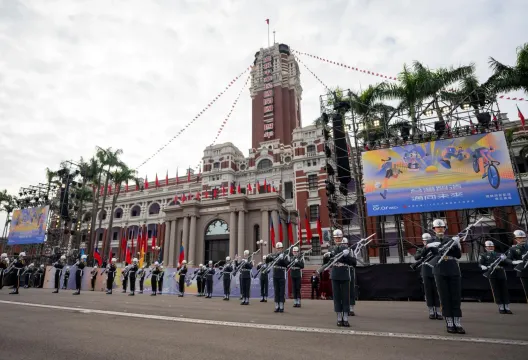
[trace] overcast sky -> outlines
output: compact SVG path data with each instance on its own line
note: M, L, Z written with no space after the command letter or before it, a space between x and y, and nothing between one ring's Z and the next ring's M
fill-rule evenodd
M396 75L403 64L418 60L431 67L476 63L478 75L484 80L489 76L488 57L492 56L505 63L515 62L515 49L525 41L528 2L521 0L500 1L496 0L393 1L381 0L320 1L152 0L45 0L0 0L0 187L17 194L19 187L45 181L45 167L56 168L61 160L91 157L96 146L124 149L123 159L134 168L178 132L252 62L255 52L267 45L267 26L264 19L270 18L271 36L297 50L389 75ZM140 169L139 174L153 180L156 173L163 179L167 170L171 176L199 163L204 147L211 143L245 80L248 72L176 140ZM351 71L307 57L300 58L328 86L357 89L379 82L379 78ZM251 101L246 88L218 142L232 142L247 154L251 141ZM310 124L319 114L319 95L325 92L323 86L301 65L303 93L302 111L304 124ZM500 101L500 108L516 120L515 101ZM518 105L528 116L528 101ZM0 213L0 229L4 221Z

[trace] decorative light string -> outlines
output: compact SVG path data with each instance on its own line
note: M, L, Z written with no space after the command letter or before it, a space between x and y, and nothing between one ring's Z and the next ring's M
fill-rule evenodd
M226 86L224 90L217 94L213 99L213 100L208 103L206 107L199 112L194 118L181 129L166 143L158 149L149 157L145 160L138 166L137 165L136 170L144 165L162 151L172 142L177 139L181 134L199 118L224 94L230 89L237 80L243 76L246 72L252 68L252 66L249 66L242 72L237 76Z
M304 68L313 75L316 79L318 81L330 92L331 91L329 87L311 70L309 69L305 63L301 61L299 57L294 55L295 59L304 66Z

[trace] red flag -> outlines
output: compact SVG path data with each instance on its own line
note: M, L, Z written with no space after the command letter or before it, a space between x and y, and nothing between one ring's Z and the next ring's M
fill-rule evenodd
M182 196L182 202L185 202L187 199L186 195L184 193Z
M283 230L282 223L281 219L279 217L279 238L280 242L283 242L284 240Z
M257 194L260 193L260 185L258 180L256 186Z
M165 185L168 186L169 184L168 171L167 169L165 181Z
M272 248L275 248L275 233L273 224L273 220L270 216L270 235L272 246Z
M250 183L248 183L248 185L247 190L248 188L248 193L252 193L252 187Z
M127 179L125 186L125 192L127 193L129 188L128 181Z
M148 229L146 228L144 228L142 240L142 246L144 253L147 253L148 249ZM156 226L153 231L155 232L156 230ZM153 234L152 236L154 236Z
M180 246L179 263L181 264L185 258L185 252L183 244Z
M242 193L240 184L239 182L237 189L237 193L240 194Z
M160 187L160 185L157 174L156 172L155 185L156 188Z
M298 240L300 241L300 245L301 247L303 243L302 240L302 226L299 216L298 219L297 225L298 229Z
M320 243L322 246L323 242L322 226L321 223L320 216L318 216L317 221L317 232L319 236Z
M288 215L287 226L289 227L287 228L288 234L288 240L290 244L293 243L294 243L293 232L293 227L291 222L290 215Z
M100 255L99 250L96 248L94 251L94 252L93 256L95 260L96 260L99 265L99 267L102 263L102 259Z
M525 126L525 118L523 114L518 107L517 105L518 115L518 116L521 122L523 129Z
M267 191L265 192L270 193L271 191L271 186L269 183L267 186Z
M199 191L196 193L196 200L200 200L200 197L201 195Z
M148 178L147 175L146 175L144 183L144 189L148 189L148 184L149 186L148 182Z
M218 197L218 192L217 188L215 188L214 187L213 192L212 196L214 200L215 199Z
M134 239L132 235L131 242L131 247L130 251L128 251L127 257L127 261L130 265L131 261L131 259L129 262L129 258L131 255L131 253L134 253Z
M269 25L269 19L267 19L265 20L268 25Z
M230 186L230 194L235 194L235 188L233 182Z
M307 241L310 245L312 239L312 235L310 222L308 218L306 212L305 214L305 225L307 237Z

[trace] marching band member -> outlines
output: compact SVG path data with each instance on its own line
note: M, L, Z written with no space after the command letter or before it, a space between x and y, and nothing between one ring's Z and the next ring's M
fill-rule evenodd
M224 266L222 270L223 276L222 274L223 283L224 297L223 301L224 300L228 301L230 299L231 277L232 272L233 273L234 269L229 256L227 256L225 260L226 260L226 264Z
M199 264L198 269L197 268L194 272L194 276L196 277L197 291L197 296L199 297L203 296L203 292L204 282L203 278L204 276L203 264Z
M146 272L147 264L144 264L142 268L138 270L139 282L139 289L140 289L139 293L142 294L143 294L144 286L144 281L146 276Z
M2 289L3 288L5 272L9 265L9 260L7 254L8 253L2 253L0 257L0 289Z
M35 274L34 287L38 288L42 288L43 287L43 283L45 271L45 267L42 263Z
M117 271L117 267L116 264L117 260L116 258L112 258L110 264L108 264L106 269L104 270L107 274L107 285L106 283L107 290L106 294L107 294L111 295L113 291L113 287L114 283L115 275Z
M442 262L436 265L433 270L442 308L442 314L446 321L448 333L452 333L465 334L465 331L461 325L461 319L462 315L461 306L461 274L458 261L461 257L461 250L460 239L457 235L452 238L454 245L443 256ZM436 218L433 222L433 229L435 233L435 239L431 246L443 246L451 240L444 236L446 228L445 221ZM424 266L429 266L425 263Z
M126 293L128 291L126 291L128 283L128 279L129 265L126 261L125 264L125 266L122 272L122 287L123 285L122 293Z
M299 249L297 246L292 248L293 254L293 258L292 260L293 264L291 268L292 289L293 291L294 307L301 307L300 301L301 299L301 288L302 270L305 266L303 257L299 257Z
M151 276L152 293L151 296L156 296L157 291L158 287L157 280L158 282L158 277L160 272L159 263L157 260L153 265L153 268L150 274Z
M333 235L335 246L329 248L323 257L323 263L325 264L331 262L336 256L342 256L334 264L331 270L330 278L332 282L334 309L337 315L337 326L342 326L349 327L348 316L348 312L350 309L350 273L349 266L356 266L356 258L352 256L347 245L342 245L343 233L339 228L333 231Z
M429 319L435 319L442 320L443 318L441 314L440 302L434 277L432 268L425 263L421 268L421 274L426 302L429 312ZM424 233L422 236L423 248L418 249L414 257L416 261L426 257L430 253L436 254L438 251L437 247L438 245L438 241L433 246L434 240L429 233Z
M508 258L512 261L512 264L516 266L517 276L520 280L528 303L528 266L526 266L528 259L528 244L526 241L526 233L521 230L515 230L514 235L516 244L509 249L507 253Z
M479 264L482 270L485 271L489 269L493 272L487 276L489 280L493 296L496 304L498 305L500 314L513 314L509 308L510 301L507 284L507 278L506 273L503 267L504 265L508 265L512 264L505 254L501 254L494 251L495 249L493 241L486 241L485 244L486 252L479 255ZM499 264L493 264L497 262ZM494 269L491 269L492 265Z
M82 281L83 273L83 269L85 268L86 264L87 255L82 255L79 262L78 262L75 275L76 290L77 291L72 294L74 295L80 295Z
M179 275L178 282L179 293L178 297L182 297L184 296L185 288L185 281L188 270L187 265L187 261L183 260L181 264L178 263L177 272L178 270L177 274Z
M36 271L34 263L31 263L23 273L25 275L24 278L24 288L29 288L30 286L30 281L33 274Z
M275 308L274 312L276 313L280 312L280 313L284 312L285 294L286 270L290 262L289 252L283 251L282 252L283 246L282 242L277 242L276 248L279 252L274 254L270 254L266 257L266 261L271 267L271 263L276 262L273 266L273 278L274 296ZM262 271L267 273L269 269Z
M11 270L14 274L15 278L15 282L13 291L8 294L19 294L20 278L20 277L22 270L25 266L25 261L24 257L26 256L25 252L21 252L16 260L14 260L13 269Z
M212 298L213 290L213 278L215 274L215 269L213 263L214 262L210 260L208 263L208 266L205 273L205 282L207 291L207 295L206 298Z
M234 265L238 268L240 265L240 284L242 299L241 305L249 305L250 294L251 282L251 270L253 267L253 263L249 260L250 254L249 250L244 250L244 259L240 262L237 261Z
M53 265L54 269L55 267L55 272L54 285L55 289L56 290L51 293L59 293L61 274L62 276L62 270L64 267L66 260L66 256L62 255L59 260L55 263Z
M260 302L267 302L269 283L269 276L268 272L264 271L266 270L268 265L266 262L267 256L265 255L264 254L262 258L263 262L261 262L257 265L257 269L260 273L259 277L260 285L260 292L261 298Z
M68 284L70 273L70 266L66 266L62 289L66 290L68 288Z
M350 277L351 281L350 282L350 304L349 309L348 316L355 316L354 305L355 307L356 301L356 294L355 289L356 285L355 272L355 265L349 267ZM344 236L341 243L349 246L348 239ZM352 250L350 254L354 254ZM357 258L356 261L357 263Z
M163 284L165 271L163 265L160 265L159 268L159 273L157 278L158 288L158 295L162 295Z
M94 266L91 272L91 291L95 291L95 286L96 280L98 273L98 265L96 264L94 264Z
M136 274L138 270L138 259L133 257L132 264L129 268L129 274L128 274L130 281L130 288L131 294L130 292L129 296L134 296L135 291L136 275Z

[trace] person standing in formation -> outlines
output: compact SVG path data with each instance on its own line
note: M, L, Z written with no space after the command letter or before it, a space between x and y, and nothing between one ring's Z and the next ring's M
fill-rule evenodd
M421 275L425 297L426 302L429 312L429 319L433 320L436 319L441 320L444 318L441 314L440 300L438 294L435 279L433 273L433 268L426 264L421 265ZM424 233L422 236L423 247L417 250L414 257L417 261L427 257L431 253L435 255L438 253L438 248L439 242L435 241L429 233Z
M253 262L249 259L250 255L249 250L244 250L244 257L241 262L236 262L236 266L240 271L240 284L242 299L241 305L249 305L250 294L251 282L251 270L253 267Z
M45 271L45 266L42 264L41 264L35 275L35 282L34 286L37 288L41 288L43 287L43 283Z
M128 280L129 270L129 265L126 261L125 266L122 272L122 284L123 290L122 288L122 293L126 293L127 291Z
M66 266L65 271L63 282L63 283L62 289L67 291L68 287L70 272L70 266Z
M105 271L107 272L107 290L106 294L112 294L113 290L114 281L117 270L117 268L116 264L117 260L116 258L112 258L110 263L107 267Z
M267 271L266 270L268 266L266 262L267 256L263 254L262 261L257 266L257 271L259 272L260 290L261 299L260 302L267 302L268 295L269 281L269 272Z
M160 271L158 275L158 281L157 279L158 285L158 295L162 295L164 278L165 272L163 265L160 265L159 268Z
M226 262L222 270L223 287L224 293L224 300L228 301L230 298L231 280L231 276L234 270L233 265L229 256L226 257Z
M319 293L319 284L320 280L319 277L315 271L314 271L311 277L311 299L314 299L314 292L317 300L320 296Z
M203 264L199 264L198 268L194 272L194 276L196 277L197 291L197 296L199 297L203 296L204 278L204 268Z
M461 251L460 238L456 235L450 240L444 236L447 227L444 221L436 218L433 222L433 228L435 235L434 246L439 247L446 246L445 250L437 256L443 256L436 265L433 270L442 308L442 314L446 320L447 332L452 333L465 334L465 330L461 325L462 310L461 312L461 274L458 262L462 255ZM453 242L448 252L447 250L448 244L451 240ZM424 266L429 266L425 263Z
M335 260L331 270L330 278L332 283L334 310L337 315L337 326L349 327L348 317L348 313L350 309L350 273L349 266L356 266L356 259L351 254L348 246L342 244L343 234L340 229L335 229L333 235L335 245L329 248L328 252L325 253L323 257L323 264L328 264Z
M178 283L179 289L179 297L183 297L185 292L185 281L188 270L187 265L187 261L183 260L181 264L178 264L177 270L179 275Z
M206 298L212 298L213 290L213 278L215 274L215 270L214 266L213 261L210 260L206 269L205 274L205 280L207 293Z
M25 275L24 278L24 288L28 288L30 287L30 283L32 276L35 272L36 271L34 263L31 263L26 269L23 273Z
M144 264L142 268L138 270L137 276L139 277L139 294L143 294L144 286L144 281L146 276L146 272L147 264Z
M130 288L130 292L129 296L133 296L135 295L136 275L138 271L138 259L133 257L132 264L129 268L129 277L130 285L129 283Z
M22 270L25 266L25 256L26 256L25 252L21 252L16 260L14 260L13 268L11 271L13 272L15 280L14 283L13 291L8 294L19 294L20 280Z
M291 268L291 273L293 296L294 303L293 307L301 308L301 291L302 269L305 267L304 260L300 255L298 246L293 247L293 256Z
M98 265L96 264L94 264L94 266L92 270L91 271L91 291L95 291L96 277L97 279L98 271Z
M8 253L2 253L0 257L0 289L2 289L4 285L3 286L4 282L5 272L9 266L9 260L7 254Z
M51 292L54 293L59 293L60 285L60 281L62 273L62 268L63 270L66 260L66 256L62 255L58 261L53 264L54 269L55 267L54 283L55 291Z
M81 287L82 284L83 270L85 268L86 264L87 255L82 255L79 262L77 264L75 276L76 292L73 293L73 295L80 295Z
M285 294L286 270L290 262L290 258L289 251L283 251L283 246L282 242L277 242L276 247L277 253L267 255L266 261L268 265L268 269L264 270L267 274L271 270L273 270L273 275L274 298L275 306L274 313L284 313ZM274 268L270 269L271 265Z
M506 273L504 266L512 264L511 260L509 260L505 254L501 254L495 251L494 242L489 240L485 242L486 252L479 255L479 264L482 270L486 272L484 275L489 279L490 284L495 303L498 305L500 314L513 314L509 307L510 302L508 290Z
M353 266L349 266L350 279L350 304L349 309L348 316L355 316L355 309L354 309L356 302L356 281L355 268L357 261L358 260L354 257L355 261ZM343 237L342 242L342 244L346 245L349 249L350 250L352 255L354 255L353 251L350 247L347 237Z
M521 230L515 230L514 235L516 244L509 249L507 253L508 258L512 261L512 263L515 267L517 273L517 277L519 277L524 291L527 302L528 302L528 244L526 240L526 233Z
M158 280L160 272L160 266L158 261L157 261L153 264L152 269L150 274L151 278L151 282L152 290L151 296L156 296L158 288Z

